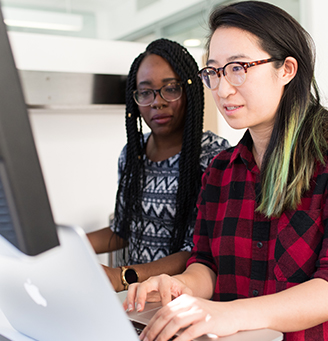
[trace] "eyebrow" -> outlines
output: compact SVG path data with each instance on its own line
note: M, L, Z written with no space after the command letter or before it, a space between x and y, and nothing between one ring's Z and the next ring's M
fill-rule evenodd
M247 58L245 59L250 59L250 57L246 55L242 54L237 54L239 55L234 55L230 56L227 60L227 62L238 61L238 59L242 59ZM208 66L210 64L218 64L216 60L213 59L209 59L206 64Z
M175 81L179 82L180 80L176 78L172 77L173 78L168 78L162 79L162 82L165 83ZM145 80L147 81L143 81L137 84L139 85L136 86L149 85L149 87L152 83L153 82L149 81Z

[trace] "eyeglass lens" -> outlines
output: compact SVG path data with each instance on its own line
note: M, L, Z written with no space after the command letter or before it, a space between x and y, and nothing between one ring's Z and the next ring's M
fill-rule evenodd
M282 60L283 59L269 58L268 59L264 59L247 63L239 62L229 62L222 68L206 67L200 70L198 74L206 86L210 89L214 89L218 87L220 80L222 74L230 84L234 86L240 86L245 82L247 69L251 67L276 61Z
M147 89L135 90L133 96L138 105L145 106L151 105L154 101L156 97L156 93L159 92L160 96L165 100L169 102L175 101L182 97L182 86L178 83L170 83L157 90L151 89Z
M201 73L201 77L204 83L207 87L211 89L215 89L219 84L222 73L226 78L230 84L235 86L242 85L246 79L246 75L244 67L238 63L232 63L227 65L219 71L218 75L214 68L204 68Z

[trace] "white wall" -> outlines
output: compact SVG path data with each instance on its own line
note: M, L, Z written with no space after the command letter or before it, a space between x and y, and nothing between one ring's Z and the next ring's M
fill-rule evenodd
M23 70L47 71L70 72L95 73L104 74L128 74L130 66L135 57L145 49L146 44L140 43L113 41L98 40L57 36L50 36L42 34L34 34L15 32L9 32L9 36L14 55L17 68Z
M136 1L130 0L126 0L120 2L114 11L108 13L107 23L103 26L107 25L107 33L109 39L117 39L120 37L130 34L143 28L149 25L156 25L156 23L162 20L170 20L170 17L181 11L188 12L193 5L201 4L202 7L207 7L211 8L213 4L213 0L202 1L204 0L163 0L157 1L139 11L136 9ZM126 24L128 21L129 25Z
M108 218L114 209L117 186L117 161L119 153L126 142L124 106L73 108L50 110L30 110L30 119L43 172L55 220L59 224L78 224L88 232L108 225ZM10 39L17 68L24 70L72 72L115 74L127 74L134 58L145 49L145 44L120 42L114 42L64 37L49 36L11 32Z
M301 0L301 23L310 34L312 37L316 45L316 69L315 74L321 93L322 100L325 105L328 106L328 47L327 41L328 23L327 18L328 4L327 0Z
M117 160L120 152L126 141L125 134L124 109L119 107L115 109L99 112L74 112L70 111L50 112L31 110L30 117L36 143L56 223L65 224L74 224L82 226L86 231L97 229L108 225L109 215L113 212L115 201L115 195L117 187Z

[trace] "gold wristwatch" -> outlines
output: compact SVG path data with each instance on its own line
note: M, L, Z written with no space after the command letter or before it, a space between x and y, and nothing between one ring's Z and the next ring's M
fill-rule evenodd
M139 277L137 272L134 268L127 266L121 266L121 278L123 286L124 286L124 290L127 290L130 284L138 282Z

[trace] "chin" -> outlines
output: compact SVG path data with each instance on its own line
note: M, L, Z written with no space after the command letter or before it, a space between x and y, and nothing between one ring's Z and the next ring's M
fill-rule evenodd
M228 120L226 119L227 124L233 129L237 130L246 129L248 128L248 125L246 125L241 122L237 122L232 120Z

